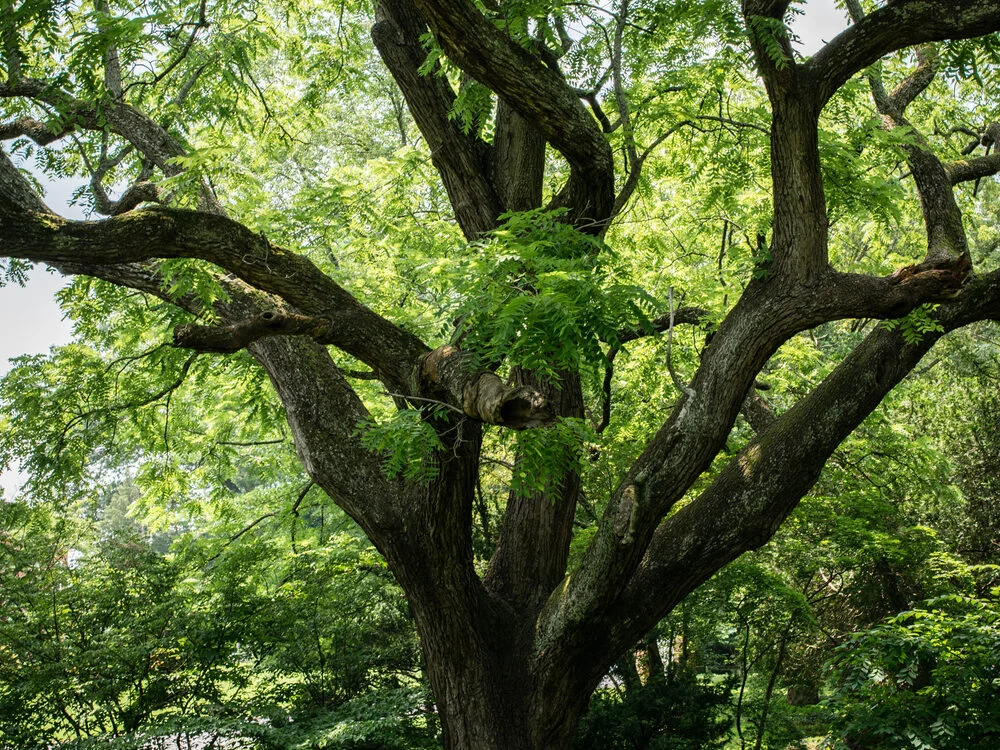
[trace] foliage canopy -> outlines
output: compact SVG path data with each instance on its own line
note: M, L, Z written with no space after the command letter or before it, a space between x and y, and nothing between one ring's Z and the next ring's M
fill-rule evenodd
M20 645L1 657L48 665L26 693L6 682L1 695L28 737L120 733L177 709L179 690L194 705L230 708L247 687L258 717L308 705L343 714L395 705L397 739L422 743L438 731L446 748L570 748L593 692L609 674L621 676L625 695L597 694L593 711L612 711L644 741L720 743L727 697L740 746L788 740L793 705L775 698L783 679L809 694L819 691L819 663L800 645L821 634L876 628L854 642L884 674L913 668L880 649L894 642L939 652L941 685L980 660L951 669L952 635L988 645L994 594L934 590L932 569L989 563L996 552L995 485L975 471L957 472L946 430L995 423L996 342L990 336L1000 315L997 224L999 9L993 0L844 0L851 25L807 58L797 52L790 23L803 4L781 0L622 0L605 5L565 2L203 0L199 3L7 0L0 7L0 267L4 281L19 284L34 261L74 278L61 296L78 340L47 357L23 358L0 385L0 461L27 471L26 504L5 505L4 574L19 595L4 626ZM852 707L885 684L846 657L838 660L833 727L851 743L872 725ZM75 198L95 220L69 221L45 205L37 174L77 180ZM72 518L88 528L86 574L59 564ZM673 735L656 732L701 695L705 721ZM981 467L995 466L994 445L975 431L964 439ZM103 632L149 632L108 660ZM941 707L918 688L897 707L927 715ZM955 405L961 386L977 396L956 423L934 400ZM725 688L708 684L696 661L712 654ZM870 721L928 743L939 735L910 732L880 715ZM28 633L80 657L34 651ZM40 720L39 695L66 710ZM725 567L780 533L781 544ZM373 628L386 636L385 649L365 647ZM939 617L926 602L964 602ZM269 694L258 666L282 676ZM963 736L965 717L939 732Z

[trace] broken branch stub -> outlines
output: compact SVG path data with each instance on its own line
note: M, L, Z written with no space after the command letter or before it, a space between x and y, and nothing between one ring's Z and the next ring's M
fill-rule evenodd
M523 385L514 387L505 384L496 374L486 371L474 371L471 366L471 355L449 344L436 349L424 357L419 370L422 385L428 386L433 390L447 393L462 409L466 415L489 424L501 425L520 430L548 425L555 421L556 415L551 405L542 393L533 387Z

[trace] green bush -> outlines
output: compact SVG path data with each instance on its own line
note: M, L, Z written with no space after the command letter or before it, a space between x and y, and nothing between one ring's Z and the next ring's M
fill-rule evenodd
M841 647L831 666L837 689L828 704L833 708L833 732L829 743L833 748L875 750L904 747L931 750L991 750L1000 746L1000 606L997 600L951 595L930 600L921 608L901 613L883 624L859 634Z
M645 685L636 685L626 690L600 689L594 694L588 711L581 721L573 747L577 750L709 750L722 747L732 720L728 715L732 685L728 683L713 685L704 683L692 669L670 665L664 679L649 679Z

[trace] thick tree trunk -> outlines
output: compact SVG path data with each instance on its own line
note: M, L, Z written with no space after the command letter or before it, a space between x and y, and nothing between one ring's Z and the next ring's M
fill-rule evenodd
M591 687L581 684L570 692L542 696L537 690L538 679L531 671L530 627L521 622L520 633L508 631L504 618L483 625L486 631L495 633L497 639L490 642L470 633L463 639L456 638L450 626L440 622L447 614L434 613L433 622L418 616L422 642L428 665L428 673L442 720L444 748L455 750L561 750L570 746L574 729L587 703Z
M440 473L431 483L407 488L403 502L407 509L404 532L372 537L408 595L421 641L427 672L442 722L444 747L457 750L510 750L569 747L576 725L593 689L593 680L535 648L535 631L540 610L564 574L580 477L573 473L557 479L549 494L510 498L493 563L482 579L474 566L471 533L481 441L479 425L457 417L455 423L440 431L444 444L438 455ZM552 400L555 411L569 417L583 414L579 380L567 373L559 389L542 382L529 373L520 373L514 384L540 388Z

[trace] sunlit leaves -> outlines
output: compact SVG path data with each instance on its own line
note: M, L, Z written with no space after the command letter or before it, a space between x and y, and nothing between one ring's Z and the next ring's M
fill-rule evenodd
M783 20L764 16L755 15L749 17L749 27L764 50L766 55L777 70L782 70L788 67L791 62L783 44L788 39L789 31Z
M518 441L518 461L513 470L511 484L512 491L521 496L544 493L547 488L558 485L562 478L569 474L582 472L586 444L594 442L596 437L585 421L580 419L565 418L546 428L527 431L520 435Z
M438 475L439 469L435 452L442 447L437 433L421 412L410 409L398 411L383 422L365 422L358 426L364 444L369 450L385 455L384 470L389 477L399 476L412 481L429 481ZM432 412L428 418L435 418Z
M898 328L905 341L910 344L918 343L930 332L940 332L944 330L941 324L932 314L936 306L932 305L925 305L917 308L904 318L886 322L884 325L891 330Z
M464 347L478 354L482 362L524 366L557 380L559 369L595 372L605 361L600 342L616 342L619 330L648 326L648 316L655 304L638 286L617 282L614 277L615 260L611 251L600 241L560 221L558 216L542 212L512 214L487 244L471 246L470 253L458 261L435 266L436 282L460 292L454 315L462 322L458 334Z

